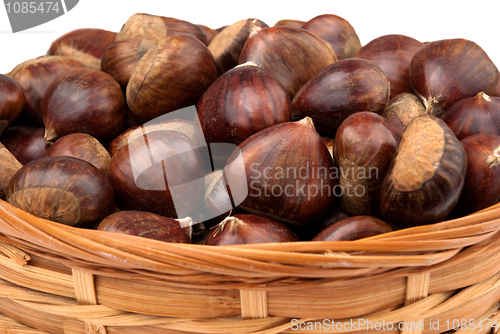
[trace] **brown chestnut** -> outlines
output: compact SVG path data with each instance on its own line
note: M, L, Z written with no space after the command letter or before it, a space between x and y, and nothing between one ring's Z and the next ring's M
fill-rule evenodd
M415 94L409 93L402 93L390 99L387 108L382 113L382 117L386 118L400 136L402 135L406 127L412 119L426 114L426 109L422 102Z
M94 28L83 28L73 30L59 37L51 43L49 50L47 52L48 55L55 55L64 56L75 59L88 68L96 70L100 70L101 66L100 67L101 58L105 49L115 40L117 34L118 33L102 29Z
M291 101L280 83L261 68L250 63L237 66L220 76L204 93L196 107L202 130L207 143L233 143L237 145L251 135L269 126L290 121L291 117Z
M0 198L5 200L5 194L7 190L8 184L13 175L23 166L14 156L8 149L6 149L4 145L0 143L0 164L2 167L0 170Z
M308 225L324 215L335 201L334 191L337 184L337 179L331 176L334 165L333 160L321 138L314 128L312 120L307 117L299 121L283 123L271 126L254 134L241 143L238 148L229 159L224 171L234 202L242 203L238 205L247 212L264 216L292 225Z
M414 55L424 44L417 40L408 36L402 35L393 34L377 37L362 47L354 57L370 60L379 66L385 73L391 85L391 99L402 93L413 93L409 78L410 64Z
M250 244L265 243L288 242L300 241L294 232L285 225L274 220L251 214L240 214L227 217L214 228L211 232L207 240L206 245L219 246L227 245Z
M41 100L47 88L54 79L60 75L68 72L77 68L83 68L82 64L76 60L67 57L57 56L49 56L45 55L34 59L28 60L18 65L11 71L10 76L20 84L25 94L26 100L26 104L20 116L27 125L39 126L43 126L41 107Z
M312 118L318 132L324 136L334 137L338 127L351 114L362 111L369 111L381 114L389 102L390 90L390 84L380 67L368 60L352 58L338 61L326 67L309 80L296 94L292 102L292 119L296 120L308 116Z
M207 26L202 24L198 24L199 28L200 26L204 32L206 36L206 39L205 44L208 46L212 40L218 33L218 31Z
M18 82L7 75L3 74L0 74L0 136L4 130L17 118L25 106L26 100L24 93L22 88Z
M463 190L455 211L461 216L473 213L486 208L499 202L500 198L500 135L477 134L468 137L460 141L467 155L467 168Z
M298 28L302 28L302 27L306 22L301 20L291 19L281 19L274 24L274 27L282 26L286 26Z
M84 160L92 164L104 174L105 174L109 166L110 160L111 158L109 153L97 139L90 135L82 133L74 133L62 137L56 141L47 149L45 156L51 157L60 156L70 156Z
M241 51L250 33L252 26L264 27L268 27L267 24L259 20L249 18L251 19L244 19L234 23L224 29L218 34L214 38L208 46L208 47L214 58L219 75L224 73L237 65Z
M101 71L83 68L71 71L55 79L47 89L41 103L43 120L46 131L45 138L49 143L60 137L73 133L86 133L105 143L109 142L126 129L128 113L124 95L119 84L108 74Z
M101 221L97 228L99 230L130 235L138 236L151 239L174 243L191 243L191 237L188 231L182 226L178 220L162 216L154 213L139 211L119 211L108 216ZM188 229L190 226L186 226Z
M44 140L45 128L22 125L18 126L12 126L7 128L0 137L0 141L22 164L26 164L31 161L44 156L47 150L51 146Z
M331 46L316 35L303 29L283 26L276 27L262 28L254 25L250 34L241 52L239 60L239 65L250 61L265 70L271 75L275 77L283 86L291 99L302 86L317 73L329 65L337 61L337 56Z
M117 41L110 44L103 54L100 63L100 70L109 74L118 82L123 89L125 90L137 62L143 57L145 53L151 49L157 43L146 39L127 39L125 40Z
M198 222L199 208L203 206L205 166L201 155L191 140L185 135L177 131L165 130L146 133L133 140L129 141L127 145L120 148L111 159L107 175L115 191L117 205L122 210L147 211L159 214L170 218L191 217ZM134 130L142 134L142 127Z
M315 17L303 24L301 28L310 31L329 43L334 50L339 60L354 57L361 48L360 40L353 26L345 19L339 16L331 14L323 14Z
M336 133L334 150L335 160L339 167L339 183L341 187L340 204L344 212L351 216L367 215L380 216L380 190L384 178L387 173L392 157L398 146L400 136L385 118L373 112L357 112L344 120Z
M475 97L469 97L455 103L444 112L441 118L450 128L455 134L459 140L465 139L466 137L477 134L500 135L500 97L489 96L483 92L479 92Z
M139 39L149 39L156 43L168 37L179 35L188 35L198 39L205 44L206 42L206 36L204 30L199 26L190 22L174 18L148 14L144 13L135 13L125 23L117 35L115 41L138 38Z
M364 215L345 218L325 228L312 239L312 241L348 241L357 240L373 236L390 232L395 229L389 224L376 217Z
M71 157L42 157L25 165L14 174L9 183L6 195L7 202L38 217L73 226L87 226L111 214L114 207L114 200L113 189L104 175L95 167L86 161Z
M467 164L466 154L464 148L443 120L431 115L425 115L413 119L406 128L382 185L380 196L381 204L380 210L385 220L400 228L435 223L445 219L457 203L463 188Z
M423 102L428 113L439 116L451 105L465 98L474 96L482 91L486 92L496 86L500 78L500 74L497 68L482 48L474 42L464 39L447 39L427 43L414 54L410 66L410 83L415 93Z
M126 90L127 103L133 115L139 122L144 123L172 111L196 104L204 92L217 79L217 71L214 59L207 47L194 37L183 35L165 38L147 52L137 63L128 83Z

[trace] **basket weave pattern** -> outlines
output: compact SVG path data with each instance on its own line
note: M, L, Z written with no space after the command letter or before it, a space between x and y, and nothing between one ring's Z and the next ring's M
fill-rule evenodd
M463 319L476 319L470 324L461 328L455 333L487 334L493 329L485 325L499 319L500 283L500 204L469 216L436 224L411 228L356 241L338 242L305 242L214 247L202 245L173 244L131 236L71 227L37 218L0 200L0 314L0 329L9 327L12 333L63 333L67 334L114 333L313 333L375 333L370 326L301 332L292 326L301 322L316 323L329 319L339 322L392 323L394 328L375 332L413 334L446 332ZM397 323L424 322L424 327L398 330ZM430 323L439 320L439 328L431 328Z

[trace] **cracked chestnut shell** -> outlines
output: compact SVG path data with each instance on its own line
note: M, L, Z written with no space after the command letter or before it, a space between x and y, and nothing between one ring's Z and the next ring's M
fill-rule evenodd
M334 50L329 44L316 35L303 29L283 26L263 28L254 25L250 34L241 52L239 60L239 65L250 61L265 70L271 75L275 77L283 86L291 99L304 84L317 73L329 65L338 60Z
M408 36L402 35L393 34L377 37L362 47L354 57L361 58L369 60L375 63L383 70L391 84L391 99L402 93L414 93L410 83L409 74L411 61L414 55L424 44L417 40Z
M435 223L445 219L457 203L463 188L467 166L467 158L464 148L450 129L441 119L431 115L425 115L413 119L408 125L403 135L382 185L380 197L381 203L380 210L385 220L400 228Z
M500 135L477 134L468 137L460 141L467 155L467 170L463 190L455 211L460 215L465 215L473 213L486 208L499 202L500 198Z
M307 117L299 121L283 123L268 127L249 137L239 145L237 150L229 158L229 162L224 169L225 177L229 182L232 198L244 210L250 213L260 215L292 225L308 225L323 216L335 201L334 188L337 184L336 178L331 175L334 164L333 160L321 137L315 130L312 120Z
M285 225L277 221L259 216L250 214L239 214L227 217L212 230L207 240L206 245L219 246L228 245L249 244L300 241L292 230Z
M101 66L101 58L105 50L115 39L117 34L116 32L95 28L82 28L73 30L59 37L52 42L47 53L49 55L65 56L76 60L88 68L96 70L100 70Z
M25 105L26 99L22 88L20 84L9 76L4 74L0 74L0 136L4 130L19 116Z
M21 113L20 117L26 125L43 126L41 105L41 101L46 90L53 80L60 75L67 73L75 69L85 67L79 61L67 57L46 55L40 57L28 60L18 65L11 71L10 76L20 84L25 94L26 100L25 107Z
M439 116L451 105L465 98L474 96L482 91L487 92L495 88L500 78L500 74L497 68L482 48L474 42L464 39L447 39L426 43L422 48L416 52L411 61L410 70L410 83L416 95L423 101L428 114Z
M379 115L371 112L358 112L346 118L339 128L335 137L334 156L339 168L339 183L341 187L340 204L344 212L350 216L368 215L375 216L380 216L380 191L384 178L387 173L391 160L398 146L400 136L386 119Z
M345 19L339 16L331 14L323 14L313 18L302 25L301 28L309 31L315 34L330 44L330 45L334 50L339 60L354 57L361 48L360 40L353 26Z
M137 211L119 211L108 216L101 221L97 228L99 230L137 236L166 242L179 243L191 243L191 238L188 231L183 228L178 220L170 218L149 212Z
M109 142L126 129L128 113L124 95L119 84L108 74L101 71L82 68L67 73L58 77L51 83L43 97L41 105L42 109L42 116L46 131L45 138L47 142L51 142L60 137L73 133L86 133L105 143Z
M390 232L394 230L393 227L380 219L369 215L360 215L358 216L349 217L338 221L326 227L313 238L312 241L349 241L356 240Z
M25 165L14 174L9 183L6 195L7 202L38 217L73 226L87 226L111 214L114 208L114 198L113 189L105 176L95 167L86 161L72 157L42 157Z
M338 61L326 67L309 80L297 93L292 101L292 119L296 120L307 116L312 118L318 132L324 136L334 137L338 127L351 114L362 111L369 111L381 114L389 102L390 90L390 84L384 72L373 62L363 59L352 58Z
M466 137L477 134L500 135L500 97L489 96L483 92L479 92L475 97L466 98L455 103L444 112L441 118L450 128L455 134L459 140L465 139Z
M153 47L137 62L126 89L126 98L128 106L134 117L139 123L144 123L169 112L196 104L204 92L217 79L217 69L212 55L206 46L194 37L182 35L165 38Z
M262 21L250 18L238 21L223 29L220 33L215 36L208 46L208 48L212 54L216 63L219 75L224 73L237 65L241 51L251 31L251 26L268 27L268 25Z
M204 30L199 26L190 22L171 17L167 17L142 13L136 13L129 17L116 36L115 41L138 38L141 39L148 39L156 43L168 37L182 35L186 35L191 36L199 40L203 43L206 43L206 36Z
M196 107L203 134L207 143L233 143L237 145L253 134L269 126L290 121L291 117L291 101L280 83L261 68L252 64L242 64L221 75L204 93Z

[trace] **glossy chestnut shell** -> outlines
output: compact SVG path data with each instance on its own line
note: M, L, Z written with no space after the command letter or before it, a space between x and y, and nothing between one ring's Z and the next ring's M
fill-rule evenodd
M380 191L384 178L387 173L390 163L399 143L400 136L386 119L374 112L358 112L345 119L336 133L334 150L335 160L339 167L339 183L341 187L340 205L345 213L351 216L367 215L380 216Z
M466 137L477 134L500 135L500 97L489 96L483 92L479 92L475 97L466 98L457 102L448 108L443 114L441 118L450 128L455 134L459 140L465 139Z
M202 130L207 143L233 143L237 145L253 134L269 126L290 121L291 117L291 101L280 83L261 68L251 64L242 64L225 73L212 84L203 95L196 107Z
M191 243L191 238L187 231L181 227L179 221L153 213L140 211L119 211L108 216L101 221L97 228L99 230L137 236L166 242L179 243Z
M395 229L389 224L376 217L364 215L345 218L325 228L312 239L312 241L349 241L356 240L390 232Z
M463 188L467 166L467 160L464 148L450 129L441 119L431 115L425 115L413 119L408 125L402 137L387 174L383 182L380 195L381 203L380 210L385 220L400 228L435 223L445 219L457 203Z
M369 60L378 65L385 73L391 85L391 99L402 93L414 93L409 80L410 64L414 54L425 44L409 36L394 34L377 37L362 47L356 54L356 58L361 58Z
M315 130L311 118L304 118L303 120L275 125L262 130L243 141L229 159L224 171L224 175L228 181L233 201L246 211L250 213L265 216L291 225L308 225L323 216L329 208L335 201L334 191L337 184L337 179L331 175L334 164L331 156L321 138Z
M126 89L126 96L128 107L137 121L144 123L169 112L196 104L204 92L217 79L217 71L214 59L207 47L196 38L186 35L179 35L166 38L153 47L137 62Z
M371 61L353 58L338 61L326 67L309 80L297 93L292 101L292 119L296 120L307 116L312 118L316 129L321 135L334 137L338 127L351 114L362 111L369 111L381 114L389 102L390 90L390 84L382 70Z
M26 100L23 90L20 84L9 76L4 74L0 74L0 136L4 130L17 118L25 106Z
M49 142L66 135L73 133L86 133L106 144L126 129L128 113L124 95L118 83L108 74L101 71L82 68L67 73L58 77L51 83L43 97L41 105L42 109L42 116L46 130L45 139Z
M240 214L227 217L212 230L207 240L206 245L218 246L229 245L266 243L281 242L293 242L299 240L295 233L285 225L277 221L259 216L250 214Z
M291 99L302 86L317 73L329 65L337 61L337 56L331 46L316 35L303 29L283 26L264 28L254 26L241 52L239 60L239 64L251 62L267 71L270 75L275 77L282 85Z
M464 39L446 39L427 43L415 53L411 61L410 70L410 83L416 95L423 101L428 114L439 115L453 104L465 98L474 96L481 91L487 92L496 86L500 77L499 71L483 49L474 42Z
M107 179L99 170L89 163L81 159L70 157L42 157L25 165L15 173L9 183L6 198L9 203L35 216L72 226L87 226L111 214L114 207L114 200L113 189Z
M45 128L23 125L11 126L6 129L0 137L0 141L23 165L31 161L44 156L47 150L51 146L44 140Z

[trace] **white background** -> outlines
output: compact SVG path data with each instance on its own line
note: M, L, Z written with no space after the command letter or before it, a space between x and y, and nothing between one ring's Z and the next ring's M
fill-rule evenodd
M45 54L53 40L66 32L79 28L99 28L118 32L129 17L135 13L140 12L177 18L215 28L233 23L243 18L258 18L271 26L280 19L296 19L306 21L320 14L329 13L338 15L349 21L357 32L363 45L375 38L387 34L403 34L417 39L422 42L448 38L464 38L472 40L478 44L485 50L496 65L500 67L500 16L498 12L499 1L374 1L348 1L324 1L304 0L300 1L244 0L223 1L211 0L199 1L125 0L80 0L75 8L59 18L28 30L12 34L5 7L0 4L0 73L10 72L16 65L26 60Z

